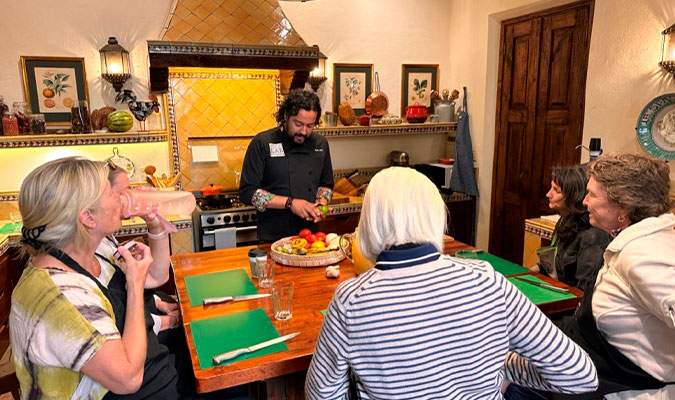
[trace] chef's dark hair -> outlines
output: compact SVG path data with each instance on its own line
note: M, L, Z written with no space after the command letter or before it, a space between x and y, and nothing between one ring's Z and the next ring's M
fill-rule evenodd
M316 121L318 125L321 114L321 107L319 98L315 93L305 90L294 90L287 95L279 109L276 115L276 121L280 124L284 124L288 117L295 116L298 114L300 109L307 111L317 111Z

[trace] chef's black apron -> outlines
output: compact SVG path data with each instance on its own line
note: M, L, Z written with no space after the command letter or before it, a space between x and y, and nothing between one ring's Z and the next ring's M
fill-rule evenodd
M577 395L572 395L553 393L553 399L595 399L602 395L630 390L641 390L658 389L673 383L665 383L653 377L636 365L606 340L598 329L592 311L592 300L594 292L594 282L591 282L586 289L580 305L574 316L563 319L560 325L561 330L584 349L589 355L596 367L598 373L599 385L598 389L594 392Z
M144 306L147 344L146 357L144 365L144 373L142 385L138 391L132 394L124 395L115 394L109 391L103 399L179 399L176 386L177 378L176 370L170 362L168 349L158 343L157 338L152 329L154 324L148 308ZM93 275L82 267L78 263L65 253L57 249L51 249L48 253L75 271L92 279L111 303L115 317L116 325L121 335L123 334L126 310L126 278L124 274L117 266L113 265L115 271L107 287L103 286ZM143 301L147 304L150 299L154 303L151 292L145 291Z

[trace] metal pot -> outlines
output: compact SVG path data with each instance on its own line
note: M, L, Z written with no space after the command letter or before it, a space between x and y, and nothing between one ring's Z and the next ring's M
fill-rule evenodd
M407 152L401 151L392 151L389 155L389 165L392 166L402 166L406 167L409 166L409 155Z
M200 190L205 197L208 196L219 195L222 189L222 186L211 184L206 186Z

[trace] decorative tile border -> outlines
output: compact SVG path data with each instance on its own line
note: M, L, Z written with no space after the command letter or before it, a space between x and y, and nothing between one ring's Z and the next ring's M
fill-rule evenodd
M552 238L552 231L547 229L525 223L525 231L526 233L530 233L545 239L551 240Z
M368 136L412 135L437 134L450 134L456 132L457 127L457 123L426 123L422 124L410 124L388 125L364 126L325 127L321 128L315 128L314 131L321 134L326 137L345 137Z
M0 137L0 149L15 148L49 147L62 146L85 145L116 144L147 143L163 142L168 140L167 131L155 131L141 132L133 131L135 132L96 134L61 134L18 136L13 137L9 136Z
M259 45L246 45L232 44L210 43L173 42L169 41L148 41L148 50L149 56L165 54L172 55L202 55L225 56L254 57L286 57L316 59L321 55L318 46L307 47L287 46Z
M123 227L115 233L115 236L140 235L147 234L147 226L143 225L138 225L140 226ZM170 223L179 230L183 230L192 229L192 225L191 221L187 221L183 222L172 222Z
M16 193L6 193L0 194L0 202L14 201L18 201L18 192Z

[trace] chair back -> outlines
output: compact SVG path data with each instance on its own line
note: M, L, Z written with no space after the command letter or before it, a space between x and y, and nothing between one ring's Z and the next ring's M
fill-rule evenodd
M8 251L0 256L0 393L6 393L11 392L15 399L19 400L19 383L9 357L8 351L10 351L9 328L9 316L11 308L11 297L14 287L18 280L18 271L12 271L13 264Z

